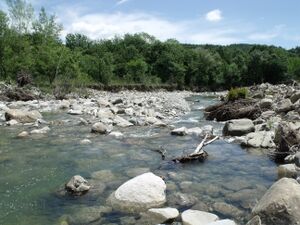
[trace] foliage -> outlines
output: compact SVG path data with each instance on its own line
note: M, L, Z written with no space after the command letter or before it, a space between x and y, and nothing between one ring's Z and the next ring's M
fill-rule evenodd
M245 99L247 97L248 93L248 92L247 88L231 88L227 95L227 97L226 97L228 101L234 101L240 99Z
M180 89L189 88L197 90L209 89L213 90L257 84L263 82L278 83L293 79L300 79L300 47L289 50L273 46L240 44L227 46L182 44L172 38L163 42L146 33L134 34L127 34L122 37L116 37L109 40L92 40L82 34L66 34L65 43L60 38L62 27L56 20L55 15L49 15L43 7L35 19L32 6L24 0L7 0L8 16L0 10L0 80L16 81L18 72L23 71L31 75L33 80L36 85L53 88L61 95L65 95L73 89L86 84L97 84L108 85L112 84L123 85L129 84L148 85L168 85ZM233 99L236 94L234 90Z

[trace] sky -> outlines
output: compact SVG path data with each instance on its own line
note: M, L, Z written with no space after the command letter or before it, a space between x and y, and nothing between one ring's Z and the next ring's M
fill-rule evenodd
M145 32L150 34L163 41L172 38L174 38L183 43L204 44L218 44L225 45L237 43L248 43L263 44L279 46L289 49L300 45L300 0L294 0L185 0L106 0L26 0L32 4L37 11L44 6L49 13L55 13L59 22L63 24L64 29L62 33L62 38L68 33L82 33L93 39L101 39L112 38L116 35L122 35L126 33L136 33ZM4 0L0 0L0 7L5 10Z

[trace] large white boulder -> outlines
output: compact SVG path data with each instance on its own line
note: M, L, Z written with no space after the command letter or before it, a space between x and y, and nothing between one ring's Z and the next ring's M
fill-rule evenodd
M41 119L42 117L42 115L37 111L36 110L30 111L15 109L10 109L5 112L5 117L6 121L13 120L13 119L19 122L23 123L27 123L34 122L38 119Z
M133 178L123 184L113 193L111 195L108 200L113 208L123 211L130 212L135 212L144 211L150 208L162 206L166 201L166 193L165 195L166 186L165 182L159 177L150 172L148 172Z
M181 214L183 225L206 225L216 221L219 219L217 215L210 213L202 211L196 210L192 210L190 209L185 211Z
M235 119L226 122L224 127L223 130L223 134L226 136L241 136L255 131L255 127L253 121L249 119Z
M253 215L258 215L263 223L261 224L291 225L295 225L299 224L300 218L300 186L296 180L289 178L282 178L271 186L271 187L260 200L253 209L252 212Z

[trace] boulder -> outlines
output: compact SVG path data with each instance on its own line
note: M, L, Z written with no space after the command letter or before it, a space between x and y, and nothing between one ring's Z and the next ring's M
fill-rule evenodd
M121 127L129 127L134 125L125 119L119 116L115 116L113 123L113 124L118 126Z
M247 134L244 141L242 141L242 145L249 147L260 148L258 147L265 148L275 148L276 146L273 140L274 138L274 133L269 131L257 131L259 132L254 132Z
M236 120L231 120L226 122L224 127L223 130L223 134L226 136L241 136L255 131L255 127L253 121L249 119L234 119Z
M165 195L166 186L165 182L159 177L150 172L148 172L133 178L123 184L109 197L108 201L115 209L127 212L139 212L147 210L147 209L160 206L166 202L166 193Z
M278 177L279 179L284 177L291 178L297 178L297 176L298 172L296 167L295 164L286 164L282 165L279 165L278 170Z
M298 152L294 155L293 159L294 158L295 165L300 168L300 152Z
M201 136L201 135L203 131L202 129L198 127L193 127L195 128L191 128L187 129L187 134L197 136Z
M206 225L216 221L219 219L217 215L210 213L202 211L194 210L189 209L189 210L184 211L181 215L183 225Z
M72 177L69 182L65 185L65 189L69 192L76 195L81 195L87 192L90 188L87 181L82 177L80 175L76 175Z
M92 127L91 132L93 133L106 134L110 132L110 128L102 123L100 122L95 123Z
M253 215L258 215L263 223L261 224L292 225L298 225L300 220L300 212L299 208L300 196L300 186L296 180L289 178L282 178L271 186L271 187L259 201L253 209L252 212Z
M298 91L294 93L290 98L291 102L293 103L297 102L300 98L300 91Z
M265 109L271 109L273 104L273 100L271 99L265 98L263 99L259 102L259 104L260 108Z
M227 219L223 219L225 220L220 220L210 223L206 224L209 225L236 225L236 224L233 220Z
M300 136L300 123L299 121L293 122L288 122L282 121L278 126L276 130L274 142L276 143L278 147L277 151L281 152L286 153L286 154L281 154L283 158L286 157L286 156L288 152L294 152L298 150L299 150Z
M179 211L175 208L150 208L146 213L142 214L142 220L144 223L141 223L143 224L145 223L150 224L159 224L164 223L168 221L176 219L179 215Z
M184 136L188 134L188 131L186 127L179 127L181 128L177 128L171 131L171 135Z
M245 225L262 225L261 222L261 220L259 216L255 216Z
M281 100L281 101L277 103L276 110L279 113L283 112L286 113L289 111L291 111L293 109L293 105L290 99L285 99Z
M5 112L5 117L6 121L12 120L13 119L19 121L17 122L26 123L34 122L38 119L41 119L42 117L42 116L39 112L35 110L31 111L20 110L16 109L10 109Z

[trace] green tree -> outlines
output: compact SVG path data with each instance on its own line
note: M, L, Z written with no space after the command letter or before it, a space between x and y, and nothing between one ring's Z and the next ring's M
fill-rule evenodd
M133 81L135 83L144 83L145 81L145 75L147 71L148 67L147 63L142 59L132 59L134 60L130 60L126 65L127 74L126 76L129 81Z

